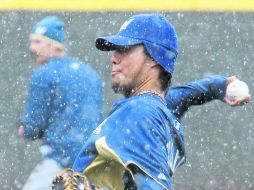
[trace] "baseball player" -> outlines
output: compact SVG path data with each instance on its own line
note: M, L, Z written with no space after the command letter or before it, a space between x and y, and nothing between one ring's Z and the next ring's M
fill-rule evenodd
M104 37L96 39L96 47L101 50L115 50L110 60L112 67L112 87L115 92L123 94L126 98L115 103L109 115L96 129L83 147L73 166L74 170L83 173L90 179L92 183L107 187L111 189L129 189L133 188L142 189L171 189L170 174L174 171L168 166L172 165L169 161L173 159L174 167L179 165L184 161L184 157L182 137L180 133L181 125L179 119L174 116L167 107L164 97L165 92L171 79L177 55L177 43L175 30L165 17L159 14L142 14L131 17L122 26L119 33L114 36Z
M98 38L96 41L96 47L103 51L114 51L111 57L110 62L112 66L112 87L115 92L123 94L125 98L115 103L109 115L94 131L81 150L75 161L73 168L76 172L84 173L90 180L94 184L111 189L141 189L154 190L171 189L171 178L176 168L185 162L185 157L183 127L179 118L187 108L181 102L181 96L180 91L184 91L184 88L192 89L192 84L197 89L196 93L202 93L202 88L207 84L205 91L209 91L211 78L205 79L205 82L198 87L198 83L193 83L168 92L165 97L166 90L170 84L175 65L177 54L177 38L175 30L171 23L162 14L139 14L128 19L122 26L117 34L112 36ZM227 80L219 77L217 85L221 85L221 91L210 98L223 98L225 86ZM187 93L182 96L187 102L191 100L193 105L198 104L195 100L195 94L191 95ZM210 100L205 97L199 103L205 102Z
M30 42L29 49L35 60L41 67L32 75L26 105L19 129L19 136L29 139L36 139L41 138L43 143L40 147L40 151L43 159L34 169L26 183L23 189L28 190L34 189L39 190L51 189L52 178L64 168L71 167L77 154L87 138L101 121L102 117L102 92L101 79L95 70L89 65L83 63L77 59L67 56L64 45L65 28L63 22L57 16L47 16L35 25L30 36Z

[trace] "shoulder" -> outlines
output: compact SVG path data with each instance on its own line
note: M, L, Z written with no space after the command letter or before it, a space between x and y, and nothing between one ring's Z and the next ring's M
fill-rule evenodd
M96 78L100 78L99 75L95 69L96 68L94 68L88 63L80 61L78 58L70 57L66 57L66 58L68 61L69 69L70 69L74 72L81 72L85 74L87 76Z
M95 78L100 78L99 74L98 73L94 67L93 67L88 63L83 62L79 62L79 66L84 70L84 73L85 71L87 75Z
M152 117L164 119L168 120L172 123L174 123L176 121L180 122L180 119L175 116L172 112L172 110L167 107L167 103L159 98L159 97L151 95L144 95L140 96L136 96L138 97L132 99L128 104L128 109L130 113L139 113L139 114L144 116L145 117L149 116Z
M151 95L147 95L143 94L145 95L139 95L131 98L127 100L125 105L127 110L128 110L128 114L138 114L141 116L148 116L146 115L154 116L164 114L165 111L167 111L167 109L166 105L159 97Z
M42 81L48 79L46 78L51 78L50 75L49 69L50 70L48 67L48 65L43 65L32 74L31 79L32 82L37 81Z
M54 58L50 59L38 68L33 74L31 78L32 82L36 82L34 81L40 82L38 81L45 83L49 83L55 79L55 76L59 76L60 73L63 73L61 68L63 68L63 63L66 61L62 61L65 59L59 58Z

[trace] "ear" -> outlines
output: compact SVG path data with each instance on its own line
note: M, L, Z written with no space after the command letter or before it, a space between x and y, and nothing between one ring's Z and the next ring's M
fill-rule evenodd
M147 65L149 65L153 67L153 66L157 64L154 60L154 59L147 55L146 56L146 60L145 60Z
M153 68L157 67L158 65L156 61L154 59L150 58L149 65Z

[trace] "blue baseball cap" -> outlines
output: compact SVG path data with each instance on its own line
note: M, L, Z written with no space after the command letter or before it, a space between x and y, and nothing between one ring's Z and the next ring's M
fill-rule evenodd
M65 31L65 27L63 22L56 16L48 16L46 17L37 23L35 25L32 30L32 32L30 36L30 38L34 38L46 40L47 41L62 49L63 48L64 48L63 42L64 44Z
M165 70L171 74L173 74L174 69L177 56L178 52L177 35L173 25L162 15L157 13L153 13L149 14L139 14L131 17L123 23L118 33L115 35L104 37L100 37L96 39L96 47L103 51L110 51L115 49L120 46L131 46L141 44L143 44L150 55L156 62L162 66Z

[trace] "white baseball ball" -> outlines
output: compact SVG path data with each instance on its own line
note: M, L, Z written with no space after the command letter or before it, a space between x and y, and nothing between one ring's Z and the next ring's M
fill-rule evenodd
M226 93L226 97L231 100L235 100L237 99L241 101L245 99L249 94L249 90L248 85L244 82L240 80L236 80L232 82L227 86Z

